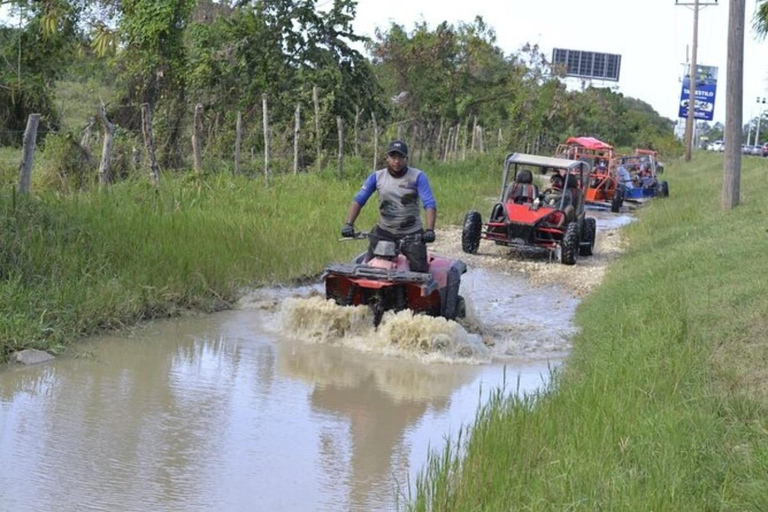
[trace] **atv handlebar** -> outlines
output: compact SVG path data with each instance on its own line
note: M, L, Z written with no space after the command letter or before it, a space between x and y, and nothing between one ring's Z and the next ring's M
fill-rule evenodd
M369 232L360 231L354 233L353 237L343 237L338 240L340 241L349 241L365 239L369 238L372 234ZM414 234L401 237L398 237L400 242L423 242L423 235L420 233L416 233Z

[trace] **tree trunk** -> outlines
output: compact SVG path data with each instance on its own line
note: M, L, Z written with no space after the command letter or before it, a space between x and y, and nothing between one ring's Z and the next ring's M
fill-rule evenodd
M159 181L159 168L156 157L155 152L152 135L151 111L149 103L141 103L142 119L142 131L145 143L145 146L150 167L150 177L152 185L157 185Z
M378 160L378 129L376 117L375 112L372 112L371 116L372 120L373 128L373 146L374 148L373 153L373 170L377 170Z
M99 108L99 118L101 123L104 128L105 133L99 170L99 181L102 186L108 185L111 181L110 167L111 159L111 155L113 144L113 140L115 129L114 125L108 120L103 103Z
M477 135L478 129L477 116L475 115L473 119L473 126L471 144L471 152L475 152L476 150Z
M41 114L29 114L27 123L23 138L22 160L19 169L19 184L18 189L19 193L25 195L29 193L31 182L31 177L35 151L36 147L36 135Z

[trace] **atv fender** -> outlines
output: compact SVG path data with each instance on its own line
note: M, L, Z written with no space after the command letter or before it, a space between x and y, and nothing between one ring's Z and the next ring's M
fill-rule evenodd
M448 272L447 281L447 285L440 290L441 306L441 315L450 320L454 320L459 312L459 291L461 275L467 272L466 264L460 260L456 260L453 264Z

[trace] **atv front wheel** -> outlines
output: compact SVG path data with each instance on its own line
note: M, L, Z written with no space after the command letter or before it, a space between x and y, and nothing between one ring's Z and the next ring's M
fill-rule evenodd
M577 222L572 222L567 225L565 233L561 242L561 253L562 255L561 262L566 265L574 265L576 261L576 256L579 250L579 227Z
M482 231L482 219L480 213L476 211L471 211L466 214L462 232L462 249L465 253L472 254L476 254L478 250Z
M457 297L456 310L456 318L465 318L466 316L466 303L464 297L460 296Z
M378 328L382 320L382 318L386 308L385 299L381 293L377 292L370 300L368 304L370 308L373 315L373 320L374 328Z
M596 219L592 218L586 218L583 228L583 237L580 244L579 253L580 256L589 256L593 254L596 237Z
M669 195L669 191L668 182L666 181L661 181L660 184L660 193L661 197L668 197Z

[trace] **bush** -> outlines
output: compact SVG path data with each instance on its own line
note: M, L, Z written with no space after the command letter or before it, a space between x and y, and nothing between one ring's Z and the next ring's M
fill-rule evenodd
M79 143L72 132L64 132L56 134L51 134L46 138L41 156L40 173L40 185L45 188L54 189L60 191L70 191L81 190L96 182L96 157L88 153Z

